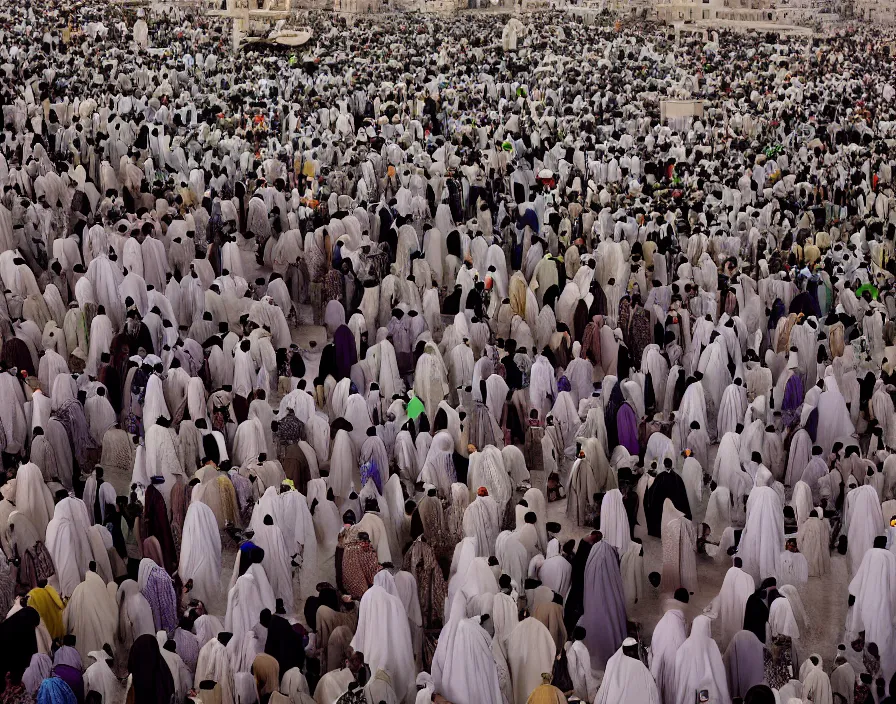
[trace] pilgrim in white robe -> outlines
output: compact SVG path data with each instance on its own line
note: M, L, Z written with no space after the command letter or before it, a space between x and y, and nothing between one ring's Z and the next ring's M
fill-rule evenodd
M605 673L596 697L593 704L613 704L624 701L639 702L646 704L660 704L661 701L657 685L649 670L640 660L625 653L622 647L607 661Z
M208 604L220 589L221 563L221 540L216 518L213 511L205 503L193 502L188 508L183 529L179 567L179 574L184 584L192 580L191 596Z
M670 599L666 604L666 611L654 629L650 645L649 660L650 673L656 682L661 702L674 702L676 691L674 676L675 672L675 659L677 651L687 639L687 621L682 610L683 603Z
M704 689L709 690L709 701L730 702L725 669L718 646L711 636L711 621L706 616L697 616L692 623L691 634L678 650L675 657L675 674L676 692L674 701L678 704L685 704L693 700L697 691Z

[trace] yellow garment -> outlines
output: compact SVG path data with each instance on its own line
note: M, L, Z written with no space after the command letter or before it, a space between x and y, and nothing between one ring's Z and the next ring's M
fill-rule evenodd
M566 704L566 699L560 689L550 684L546 683L535 688L530 695L526 704Z
M52 639L62 638L65 634L62 617L64 605L60 597L53 587L48 585L43 588L35 588L28 593L28 605L38 612Z

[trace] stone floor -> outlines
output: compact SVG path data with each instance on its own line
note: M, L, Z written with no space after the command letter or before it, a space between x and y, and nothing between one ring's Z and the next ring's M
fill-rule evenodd
M843 631L847 607L847 588L849 581L846 558L834 553L831 560L831 573L821 578L811 578L800 591L809 620L809 632L802 640L798 651L806 655L817 652L828 665L832 662ZM689 621L702 612L719 592L729 563L715 560L705 556L698 556L697 566L699 587L684 611ZM629 608L628 618L640 623L643 637L648 644L653 630L663 613L663 604L670 595L654 588L647 583L643 600ZM548 520L560 523L563 527L561 542L572 538L577 540L591 530L571 525L566 516L566 500L559 502L548 504ZM661 540L646 535L642 536L643 544L645 573L662 572L662 555ZM700 521L705 514L708 494L705 490L703 503L694 513L695 520ZM713 446L710 451L710 462L714 461L717 448ZM714 636L719 634L718 628L714 625Z

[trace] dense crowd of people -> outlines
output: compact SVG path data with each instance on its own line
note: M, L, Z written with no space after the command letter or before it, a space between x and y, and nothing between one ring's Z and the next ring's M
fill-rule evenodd
M567 13L374 16L349 25L327 14L308 17L314 40L296 51L249 44L234 54L226 21L186 9L57 2L3 4L0 14L0 283L0 704L79 704L555 704L561 702L675 704L880 704L896 698L896 281L895 78L887 31L848 27L802 39L728 32L678 40L661 24L584 21ZM844 603L830 643L813 639L813 582ZM661 119L663 100L693 101L693 117ZM654 618L644 618L644 603L663 604Z

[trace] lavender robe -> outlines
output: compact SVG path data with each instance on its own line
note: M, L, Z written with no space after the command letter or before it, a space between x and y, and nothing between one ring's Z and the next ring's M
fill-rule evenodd
M742 630L735 634L723 656L727 677L729 692L732 697L744 697L752 686L764 683L764 662L763 645L753 632Z
M609 659L620 647L627 634L625 597L617 552L615 548L604 541L600 541L591 548L585 568L583 606L585 611L577 623L586 629L585 643L591 656L592 669L604 670Z
M799 410L803 402L804 396L804 391L802 379L797 374L793 374L786 384L782 406L782 416L785 426L789 427L798 422L800 418L800 414Z
M620 407L617 413L617 424L618 444L624 446L633 457L639 456L638 429L638 421L632 408L627 402Z

